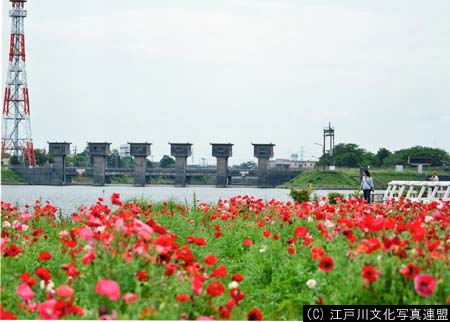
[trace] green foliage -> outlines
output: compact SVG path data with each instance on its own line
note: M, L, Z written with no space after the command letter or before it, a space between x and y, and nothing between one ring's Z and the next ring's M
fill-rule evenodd
M326 189L349 188L354 188L359 186L359 173L356 171L354 171L350 174L346 172L340 171L328 171L314 170L316 171L304 172L302 173L295 178L288 182L285 186L291 188L291 187L300 188L306 188L310 185L313 185L317 189Z
M66 156L65 161L66 166L77 167L81 167L79 168L85 167L89 167L90 165L90 158L88 154L86 153L79 153L81 154L77 154L74 156Z
M45 153L45 151L38 149L36 149L35 152L36 164L41 166L46 164L48 162L49 154Z
M159 166L162 168L174 168L176 163L175 159L167 155L164 155L160 161Z
M408 157L432 157L432 166L440 166L445 163L446 165L450 164L450 155L445 151L441 149L435 148L426 147L418 146L413 147L396 151L391 155L385 158L383 162L383 166L392 166L397 164L401 164L406 165L408 161Z
M357 190L349 194L349 198L355 199L359 199L363 198L363 192L361 190Z
M369 152L353 143L340 143L335 146L333 161L337 167L342 167L355 168L371 166L379 167L383 166L386 167L393 166L397 164L407 165L408 157L432 157L432 166L450 165L450 154L441 149L428 147L417 146L396 151L393 153L385 148L380 148L376 154ZM330 157L328 154L319 158L319 165L330 165Z
M134 182L134 178L131 176L127 176L123 175L125 176L112 176L111 179L111 183L114 184L133 184Z
M311 197L312 189L313 191L312 186L310 186L305 189L291 189L289 195L296 201L301 203L310 201Z
M1 183L4 184L11 184L24 183L24 182L23 178L19 176L16 172L11 169L2 167L1 170Z
M20 160L17 156L13 155L10 158L10 165L19 165L21 164Z
M375 156L375 166L380 167L382 166L385 159L391 155L392 155L392 152L385 148L380 148Z
M344 194L337 192L329 192L327 195L328 203L331 204L337 204L337 202L336 198L344 199Z
M244 162L240 164L239 168L244 169L255 169L257 168L257 164L253 161L246 161L248 162Z
M314 185L315 189L355 189L360 186L359 169L351 169L349 170L325 171L317 170L301 173L295 178L283 185L283 187L290 188L295 188L299 189L308 187L310 184ZM424 171L423 175L418 174L416 170L406 170L402 172L396 172L395 170L371 169L370 171L374 181L375 189L385 189L390 181L396 180L417 181L426 181L427 177L431 174L431 171Z
M339 167L357 167L366 166L374 163L375 156L371 153L361 148L356 144L352 143L340 143L335 146L334 154L333 159L334 164ZM329 155L325 155L320 158L319 161L320 164L330 164L330 159Z

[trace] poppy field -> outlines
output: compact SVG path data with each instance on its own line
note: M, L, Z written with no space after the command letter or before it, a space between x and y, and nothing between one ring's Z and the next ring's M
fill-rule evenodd
M95 205L81 207L76 213L63 215L49 202L39 202L19 208L8 202L1 202L1 316L8 319L111 319L206 320L213 319L252 320L301 320L303 304L450 304L450 202L414 203L404 200L382 204L368 204L359 199L337 200L337 204L329 204L326 199L316 202L287 202L258 200L249 196L238 196L212 204L198 202L191 206L169 202L152 204L144 201L122 202L117 193L107 203L100 197Z

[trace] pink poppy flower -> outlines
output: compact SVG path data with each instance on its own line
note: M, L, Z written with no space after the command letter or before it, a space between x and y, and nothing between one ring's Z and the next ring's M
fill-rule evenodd
M62 298L66 297L70 297L73 295L74 291L73 289L68 286L64 285L63 285L56 287L56 294L60 297Z
M436 283L436 281L433 276L425 274L420 274L415 277L414 282L414 286L417 293L423 297L431 297L433 294L435 289Z
M122 298L125 303L128 304L136 302L137 298L136 294L132 293L128 293L126 294L125 294Z
M56 308L57 301L55 299L51 299L39 304L38 309L40 313L40 319L45 320L55 320L59 318L61 312L58 310Z
M97 283L96 287L96 291L99 295L103 295L109 298L114 301L118 300L120 297L120 289L118 283L112 280L108 280L102 279Z
M27 283L21 283L17 288L17 292L20 297L25 301L30 300L34 297L35 294Z

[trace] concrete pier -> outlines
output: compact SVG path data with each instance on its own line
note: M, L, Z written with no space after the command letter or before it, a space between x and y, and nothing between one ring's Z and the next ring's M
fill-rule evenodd
M92 166L93 170L93 186L102 186L106 183L105 176L107 160L106 158L110 153L110 143L102 142L88 142L89 154L92 156L93 162Z
M258 188L265 188L270 187L268 175L269 164L269 160L273 155L273 147L276 145L271 143L267 144L257 144L251 143L254 147L254 155L258 160Z
M216 183L216 187L226 187L228 184L228 158L232 156L232 148L233 144L229 143L210 143L212 146L212 156L217 157L217 173L216 177L217 179Z
M53 164L53 171L51 177L50 183L53 185L63 185L66 183L65 172L65 159L66 155L70 154L70 143L66 142L48 142L49 146L49 154L53 156L54 163Z
M146 181L147 159L146 159L151 153L151 143L143 142L145 143L129 143L130 147L130 153L133 157L134 172L134 186L145 186Z
M192 152L191 149L192 143L169 143L171 146L171 156L176 157L176 164L175 171L176 169L175 180L175 186L182 187L186 186L186 182L187 180L186 176L187 168L187 157L191 156Z

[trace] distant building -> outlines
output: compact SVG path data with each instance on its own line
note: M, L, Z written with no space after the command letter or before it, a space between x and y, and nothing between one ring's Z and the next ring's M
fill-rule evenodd
M315 161L307 161L309 160L301 161L297 160L281 159L278 159L274 160L270 160L269 163L269 168L274 169L314 169L316 166L317 162Z
M119 156L122 157L130 157L130 145L128 144L122 144L124 145L120 145L119 150Z

